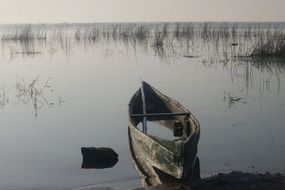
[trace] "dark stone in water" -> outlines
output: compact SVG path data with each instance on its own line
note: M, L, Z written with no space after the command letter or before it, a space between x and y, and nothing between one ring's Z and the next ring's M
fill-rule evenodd
M87 169L91 169L93 168L100 169L113 167L118 161L118 155L114 150L110 148L100 147L99 148L93 147L83 147L82 146L81 151L83 157L82 168Z

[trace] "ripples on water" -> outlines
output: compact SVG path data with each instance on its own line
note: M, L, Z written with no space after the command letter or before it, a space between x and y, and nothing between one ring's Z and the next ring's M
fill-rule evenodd
M127 132L128 119L127 106L130 98L140 84L140 79L145 80L166 94L179 101L196 115L201 125L201 136L199 144L199 154L202 176L207 176L215 173L236 170L255 172L285 172L284 135L285 91L284 60L282 55L273 56L282 45L284 39L284 23L149 23L147 24L68 24L46 25L1 25L0 86L0 116L1 120L0 149L0 187L6 189L38 188L51 189L69 189L96 184L103 184L107 181L123 189L130 189L141 186L140 177L134 168L129 150ZM81 161L80 147L105 146L114 148L119 155L119 163L113 168L102 170L81 170ZM276 51L265 57L257 56L255 52L261 47L275 47Z

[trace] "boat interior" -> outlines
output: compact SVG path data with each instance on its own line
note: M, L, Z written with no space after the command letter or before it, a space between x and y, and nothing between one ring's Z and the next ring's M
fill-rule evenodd
M161 126L165 127L169 129L173 132L173 137L175 137L175 140L181 140L185 141L191 135L191 131L193 131L192 126L195 125L191 119L191 116L189 111L185 109L182 105L170 98L162 94L158 91L146 83L143 83L143 88L144 92L140 88L133 97L131 101L130 107L131 119L135 126L139 126L140 122L143 126L144 118L148 121L153 122ZM145 100L143 102L143 97L142 92L144 95ZM143 108L145 105L145 115Z

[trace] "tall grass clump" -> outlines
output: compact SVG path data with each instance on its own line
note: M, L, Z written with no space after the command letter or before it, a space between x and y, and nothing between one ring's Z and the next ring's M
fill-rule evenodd
M152 46L157 54L160 56L164 56L165 52L165 47L164 49L165 43L164 44L165 34L162 32L158 30L156 30L154 34L154 36Z
M148 37L149 39L149 32L144 26L140 26L137 28L136 29L134 33L134 37L139 41L143 41L147 39Z
M94 42L99 40L100 38L100 32L98 28L92 28L89 32L87 36L87 38L90 42ZM102 36L105 36L104 30L102 33L103 33Z
M285 35L283 32L283 31L276 30L272 32L272 30L267 30L264 35L260 35L257 39L257 40L253 46L252 51L251 51L249 56L254 57L259 57L263 58L268 57L280 57L285 58Z

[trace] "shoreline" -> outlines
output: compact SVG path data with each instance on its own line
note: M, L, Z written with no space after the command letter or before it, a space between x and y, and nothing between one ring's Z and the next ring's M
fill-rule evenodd
M225 189L238 190L242 189L243 190L261 189L272 190L280 190L285 189L285 175L280 173L272 174L267 172L263 174L259 173L250 173L238 171L233 171L229 173L220 173L214 176L208 177L200 180L196 182L191 186L192 190L207 190L205 189L218 190Z

